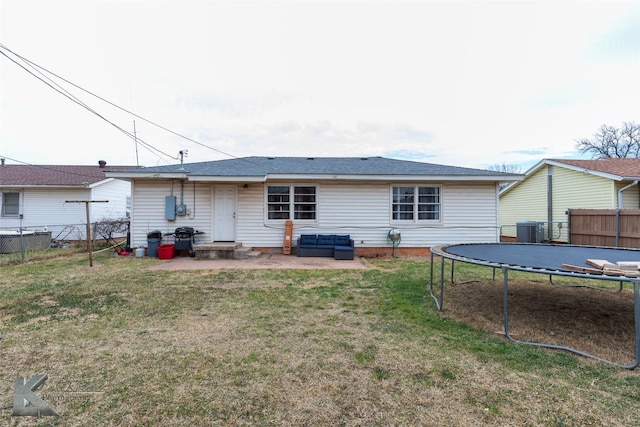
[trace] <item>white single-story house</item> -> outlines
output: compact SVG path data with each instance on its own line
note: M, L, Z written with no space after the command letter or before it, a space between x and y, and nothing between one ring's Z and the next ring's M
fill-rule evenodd
M14 230L24 229L36 231L50 231L52 238L63 240L85 240L87 217L85 203L66 203L69 201L108 200L108 203L89 203L91 222L107 219L120 219L128 216L130 208L131 185L128 181L105 177L106 162L101 161L94 166L86 165L41 165L7 164L3 159L0 163L0 230ZM109 167L113 170L119 167Z
M518 230L517 223L539 223L541 229L537 240L559 242L568 242L568 218L567 213L569 209L640 209L640 160L636 158L608 158L590 160L568 159L543 159L526 172L523 180L512 183L500 191L500 223L502 227L502 235L505 240L516 239Z
M397 250L407 253L414 251L425 253L434 244L469 242L496 242L499 238L498 188L500 183L522 179L522 175L377 157L350 158L246 157L196 163L107 171L107 177L129 180L132 184L131 247L146 246L149 233L157 230L168 235L180 227L191 227L200 232L197 243L212 242L240 242L259 251L275 253L282 252L286 220L293 221L293 245L300 234L349 234L355 242L356 255L388 254L394 245L387 236L393 227L401 232L401 241Z

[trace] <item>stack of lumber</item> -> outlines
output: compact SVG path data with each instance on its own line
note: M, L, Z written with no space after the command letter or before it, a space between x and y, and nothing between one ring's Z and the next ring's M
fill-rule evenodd
M640 261L622 261L613 263L606 260L594 259L587 259L586 263L593 268L577 266L567 264L563 264L561 268L576 271L594 274L617 275L619 276L640 277Z

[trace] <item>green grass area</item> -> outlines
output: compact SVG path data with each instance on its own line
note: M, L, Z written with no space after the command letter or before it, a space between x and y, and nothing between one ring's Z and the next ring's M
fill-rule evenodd
M593 362L565 353L512 344L493 334L456 321L436 309L428 293L429 259L369 259L369 270L281 270L149 271L160 260L97 254L94 267L88 267L86 255L76 255L2 267L0 287L0 424L56 426L115 425L310 425L433 425L626 426L639 425L640 373ZM14 379L47 373L50 378L37 393L60 413L60 417L36 419L11 417ZM463 264L456 267L457 280L491 276L491 270Z

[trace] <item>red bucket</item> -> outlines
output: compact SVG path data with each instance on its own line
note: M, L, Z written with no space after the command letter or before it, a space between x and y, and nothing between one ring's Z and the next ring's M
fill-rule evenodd
M157 248L158 254L158 258L161 259L170 259L174 258L175 253L174 248L174 244L164 244L166 245L161 245Z

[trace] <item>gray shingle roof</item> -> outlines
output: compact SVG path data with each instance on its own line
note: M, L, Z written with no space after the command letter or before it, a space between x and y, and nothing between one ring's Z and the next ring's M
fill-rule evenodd
M134 175L141 173L145 174L154 173L178 173L182 172L192 176L263 176L271 174L296 175L395 175L462 176L477 177L500 176L511 177L515 175L485 170L418 162L376 157L361 158L355 157L318 157L314 158L294 157L246 157L242 158L193 163L133 169L119 172L130 172Z

